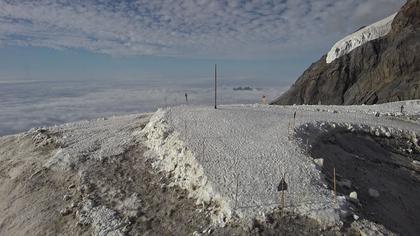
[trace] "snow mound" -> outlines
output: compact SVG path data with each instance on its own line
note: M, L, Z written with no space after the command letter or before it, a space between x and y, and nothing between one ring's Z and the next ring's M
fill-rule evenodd
M335 44L327 54L326 62L330 63L336 59L350 52L356 48L372 40L382 37L386 35L390 32L391 28L392 22L397 13L396 13L388 17L370 25L359 30L349 35L337 42Z
M226 224L226 219L231 218L231 212L227 202L222 199L218 193L214 191L212 186L204 173L203 167L198 163L191 152L179 137L180 134L173 129L168 123L167 113L163 110L158 110L146 126L138 135L145 137L145 145L155 152L148 153L150 157L155 159L154 166L171 173L175 184L184 189L188 190L191 197L197 199L197 204L204 204L212 202L218 204L213 210L212 218L215 223L222 225Z

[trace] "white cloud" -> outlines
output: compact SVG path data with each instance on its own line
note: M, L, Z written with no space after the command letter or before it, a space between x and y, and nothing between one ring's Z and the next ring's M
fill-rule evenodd
M9 81L1 84L0 91L0 135L22 132L34 127L48 126L87 119L142 112L151 112L160 107L172 106L185 104L184 94L188 93L189 104L211 105L213 101L213 90L209 88L203 88L187 86L179 87L168 87L147 85L139 82L102 82L98 86L97 81L63 82L40 81L18 82ZM271 100L277 98L286 88L264 88L260 90L246 91L233 91L232 87L221 86L219 90L219 103L226 104L258 103L262 95L266 95Z
M246 1L232 0L207 1L203 0L152 0L125 1L103 0L40 0L36 1L26 0L0 0L0 45L25 45L58 48L81 48L97 52L118 55L151 55L185 57L229 57L233 58L284 57L291 54L295 50L311 49L321 47L328 47L340 37L353 31L357 28L395 12L403 4L403 0L362 0L350 1L322 0L313 1L307 0L274 1L264 0L250 0Z

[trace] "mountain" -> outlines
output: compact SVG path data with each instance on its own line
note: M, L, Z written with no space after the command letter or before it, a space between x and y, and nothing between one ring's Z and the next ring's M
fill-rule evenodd
M291 87L288 91L272 102L272 104L282 105L293 104L335 104L339 105L362 104L372 104L420 98L420 0L409 0L397 13L366 27L362 28L350 35L337 42L330 51L306 70Z

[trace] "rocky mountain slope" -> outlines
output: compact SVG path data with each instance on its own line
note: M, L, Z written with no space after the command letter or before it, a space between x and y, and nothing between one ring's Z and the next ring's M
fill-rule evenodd
M420 98L420 0L409 0L395 16L391 16L370 26L361 29L336 43L330 52L314 63L303 73L287 92L271 103L280 105L291 104L372 104Z

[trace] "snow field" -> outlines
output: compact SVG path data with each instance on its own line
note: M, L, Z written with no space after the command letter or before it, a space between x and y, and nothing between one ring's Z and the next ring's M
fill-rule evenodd
M213 212L215 221L222 224L234 216L247 219L262 215L279 205L279 194L277 187L284 173L288 187L285 200L286 209L314 218L326 226L341 224L339 214L345 203L345 197L339 197L336 205L332 191L327 188L321 177L320 172L311 157L307 156L304 147L299 141L289 137L288 127L296 110L295 128L310 123L320 126L327 125L345 126L350 130L360 130L383 136L398 135L405 132L416 138L420 132L419 124L396 120L391 120L384 116L376 117L369 109L384 112L397 109L399 103L373 106L343 106L329 112L319 112L331 110L328 106L281 106L243 105L221 106L218 110L208 107L196 107L182 106L157 111L143 131L143 135L147 138L147 145L154 154L158 166L174 175L176 184L190 191L192 196L197 198L200 203L211 201L217 202L220 207ZM413 115L417 105L413 105Z

